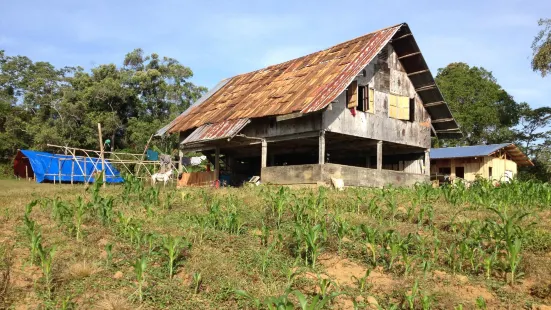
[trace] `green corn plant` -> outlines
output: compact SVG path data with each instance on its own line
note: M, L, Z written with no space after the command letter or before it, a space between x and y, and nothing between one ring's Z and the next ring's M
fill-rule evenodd
M168 263L169 277L172 279L174 271L174 263L178 257L179 253L182 248L183 239L180 237L175 237L168 235L163 238L163 246L168 259Z
M155 246L155 242L158 238L158 235L155 233L147 232L149 233L144 234L143 239L148 248L148 254L151 255Z
M76 240L79 241L82 239L82 232L81 228L87 208L87 205L83 200L81 196L80 195L77 199L75 217L75 224L74 224L76 232Z
M361 294L365 293L364 292L368 287L368 277L370 276L371 270L372 269L367 269L364 275L365 276L363 276L359 278L355 276L350 277L356 282Z
M154 212L153 211L152 204L148 202L146 202L142 204L145 213L147 217L151 217L152 216Z
M198 216L194 216L193 219L196 225L199 229L199 233L198 237L200 245L202 243L204 236L206 230L209 225L209 219L208 217Z
M426 279L428 272L430 272L431 268L432 268L432 264L431 260L424 258L422 262L421 263L421 268L423 272L423 277Z
M476 305L477 309L484 310L488 309L487 308L487 305L485 299L481 296L479 296L476 300Z
M273 200L272 205L272 211L277 214L277 227L280 228L282 218L285 211L285 207L288 205L289 199L289 195L288 191L286 187L280 187L278 191L274 196L272 199Z
M297 290L290 293L295 295L298 301L301 310L320 310L324 308L327 303L328 303L337 296L341 294L338 293L334 293L327 296L323 298L318 295L315 296L309 301L303 293ZM294 305L293 308L285 308L288 309L294 309Z
M429 310L432 308L433 298L433 297L425 292L421 296L421 301L422 309L425 310Z
M140 258L136 260L133 266L137 282L137 292L140 303L141 302L143 301L143 285L145 281L145 275L147 267L147 260L145 256L141 256Z
M194 272L193 275L193 279L194 293L197 294L199 293L202 282L202 277L200 272Z
M266 249L261 258L261 268L262 274L266 274L267 266L268 268L269 261L271 257L271 253L275 245L275 243L274 243Z
M347 233L349 228L349 224L340 216L336 216L334 219L334 226L335 224L338 240L338 253L340 254L341 252L342 242Z
M489 256L484 259L485 275L487 280L489 280L491 276L491 272L494 265L496 264L497 260L497 247L494 252Z
M260 230L261 232L259 238L260 238L260 242L262 246L266 246L268 245L268 241L270 236L270 232L269 228L265 223L263 219L262 221L262 225Z
M404 276L408 276L412 268L412 266L416 259L416 255L414 255L410 254L407 250L403 249L402 250L401 252L402 256L402 260L404 264Z
M515 239L513 243L509 245L508 250L508 256L507 256L509 267L511 274L511 285L514 285L516 279L518 266L521 260L521 255L520 255L522 244L522 243L521 239Z
M41 268L44 276L46 289L47 298L51 299L52 283L52 274L53 260L55 253L55 248L47 249L43 247L41 243L40 243L38 248L38 252L40 259Z
M106 266L110 266L112 261L112 254L113 244L109 243L107 243L104 248L105 248L106 254Z
M322 231L322 225L318 224L314 226L309 226L304 232L304 238L307 248L307 252L310 256L311 262L311 266L314 268L316 264L316 261L321 249L322 237L323 232Z
M329 291L331 288L336 286L335 282L334 282L328 278L321 277L319 274L317 275L318 281L319 294L321 298L321 299L325 299L328 295Z
M459 305L454 307L454 310L463 310L463 306L464 308L463 304L459 304Z
M171 210L175 199L176 192L174 191L167 191L165 195L165 199L163 200L164 204L164 209L169 210Z
M415 305L415 299L416 299L419 292L418 284L417 280L416 280L412 288L410 294L409 292L405 294L405 303L407 303L408 304L404 305L404 309L406 307L410 309L411 310L413 310Z
M372 259L372 264L375 265L377 264L376 257L376 245L377 237L379 232L375 228L369 227L364 224L361 224L360 227L361 231L364 233L365 237L366 245L366 249L370 251Z

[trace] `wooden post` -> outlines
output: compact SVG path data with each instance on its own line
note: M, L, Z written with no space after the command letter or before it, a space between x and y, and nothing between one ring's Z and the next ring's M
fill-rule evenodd
M71 185L73 185L74 168L74 162L72 159L71 164Z
M453 158L449 161L451 161L450 168L451 172L450 173L450 178L452 182L456 177L455 160Z
M152 134L148 140L148 141L145 146L144 151L142 154L140 163L138 165L138 169L136 173L136 176L138 176L142 165L143 165L143 161L147 151L149 145L154 135Z
M318 161L320 165L326 164L325 163L325 151L326 147L325 142L325 131L323 130L321 130L319 136L319 146Z
M217 181L219 180L220 168L220 148L217 146L215 149L215 181Z
M98 129L100 148L100 155L102 163L103 185L101 186L105 187L106 185L105 181L106 181L105 169L104 150L102 136L101 125L102 124L98 123Z
M430 151L431 150L427 149L425 151L425 159L424 157L425 165L425 174L430 176Z
M377 146L377 170L382 170L383 162L383 141L378 141Z
M183 156L183 152L180 148L178 155L179 156L178 167L178 172L181 173L183 172L183 167L182 162Z
M267 143L266 139L262 139L261 142L261 168L263 168L267 167Z
M60 159L58 159L58 184L61 184L61 170L62 168Z
M27 181L31 181L30 180L28 176L28 167L29 166L25 165L25 173Z

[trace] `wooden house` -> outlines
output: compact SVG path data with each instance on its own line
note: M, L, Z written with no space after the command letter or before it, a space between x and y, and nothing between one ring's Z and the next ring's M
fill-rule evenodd
M431 175L449 176L450 181L459 178L468 181L473 181L480 177L496 181L505 181L510 180L516 176L518 171L518 166L534 166L530 160L515 144L509 143L498 144L440 148L435 148L430 151L431 163Z
M172 122L158 131L157 135L179 134L182 154L191 151L200 151L211 159L214 165L213 180L224 178L235 184L252 176L260 176L263 183L284 184L315 184L331 182L331 178L343 178L345 185L358 186L408 185L429 180L429 152L432 134L447 138L461 136L460 130L442 96L408 25L404 23L376 31L318 52L252 72L239 75L222 81Z

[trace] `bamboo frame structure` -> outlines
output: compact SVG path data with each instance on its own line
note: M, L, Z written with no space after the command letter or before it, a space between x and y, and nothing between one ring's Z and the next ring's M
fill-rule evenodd
M124 169L124 171L138 178L150 178L155 172L158 164L160 171L161 161L154 161L144 160L143 154L138 154L118 152L112 152L103 150L103 155L101 150L93 150L48 144L47 146L60 149L71 158L64 159L60 159L72 161L73 166L71 170L79 174L72 173L71 180L75 177L84 177L86 185L94 175L86 175L87 168L87 164L92 164L95 171L102 171L100 162L91 159L101 159L110 164L117 164ZM136 175L143 166L146 176L142 176ZM53 177L57 176L59 181L61 180L61 170ZM178 169L173 162L170 163L171 169ZM111 165L105 165L114 176L115 174L111 169ZM135 165L136 172L128 166L132 164ZM81 166L81 162L79 160L83 161L83 167ZM48 176L53 174L44 174ZM148 165L153 166L151 169ZM109 158L105 158L105 156L109 156ZM61 164L57 164L61 167Z

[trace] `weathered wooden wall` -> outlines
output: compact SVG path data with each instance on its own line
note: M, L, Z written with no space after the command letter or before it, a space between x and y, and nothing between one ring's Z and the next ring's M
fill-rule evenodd
M431 174L437 174L440 167L451 167L451 176L456 177L456 167L464 167L465 175L464 179L467 181L472 181L476 180L477 176L489 179L490 177L489 172L489 168L492 168L492 180L501 180L505 175L505 171L508 170L512 172L515 177L517 173L517 165L513 160L499 158L491 156L485 156L487 157L469 158L464 158L440 160L431 160Z
M430 148L430 118L408 77L390 44L366 67L366 77L361 76L357 77L358 85L374 88L374 113L357 111L355 116L346 106L345 93L341 94L333 104L323 114L323 127L328 131L401 144L423 148ZM388 110L389 94L393 94L415 98L415 104L414 119L410 121L400 120L389 117Z

